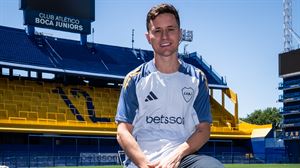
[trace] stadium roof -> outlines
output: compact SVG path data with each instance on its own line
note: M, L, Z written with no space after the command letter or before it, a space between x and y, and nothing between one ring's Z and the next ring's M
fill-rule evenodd
M24 30L0 26L0 66L17 68L50 72L55 73L62 73L79 75L84 76L99 77L117 79L123 79L127 73L139 65L153 58L153 52L152 51L115 46L100 44L87 44L87 46L80 45L78 41L64 39L46 36L39 34L32 36L28 36ZM222 77L218 76L216 72L212 70L211 66L207 65L197 53L190 53L187 57L182 57L183 60L194 65L203 71L207 76L210 87L221 88L228 87Z

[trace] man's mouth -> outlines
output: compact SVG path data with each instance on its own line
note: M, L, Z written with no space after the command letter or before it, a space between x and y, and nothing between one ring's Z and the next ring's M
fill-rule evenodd
M162 47L166 47L171 45L171 43L169 42L165 42L167 43L161 43L160 46Z

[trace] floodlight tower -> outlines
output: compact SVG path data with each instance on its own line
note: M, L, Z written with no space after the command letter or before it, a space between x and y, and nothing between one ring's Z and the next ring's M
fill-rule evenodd
M182 29L181 32L182 32L181 41L181 42L185 41L188 42L192 42L193 40L193 31L191 30ZM188 56L188 53L187 48L188 44L185 44L184 47L184 56Z
M283 5L284 24L284 51L287 52L291 50L292 42L292 32L291 34L292 26L292 0L284 0Z
M298 44L299 47L300 43L300 36L293 30L292 23L292 0L283 0L283 6L284 24L284 52L287 52L292 50L293 40L293 38L295 38Z

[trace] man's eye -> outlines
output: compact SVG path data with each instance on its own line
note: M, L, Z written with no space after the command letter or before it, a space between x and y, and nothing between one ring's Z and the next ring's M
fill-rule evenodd
M176 30L176 28L168 28L168 31L171 32Z
M154 33L160 33L162 31L160 30L155 30Z

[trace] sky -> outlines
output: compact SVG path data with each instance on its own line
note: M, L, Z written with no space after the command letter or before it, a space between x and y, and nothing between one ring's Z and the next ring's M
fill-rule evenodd
M279 95L283 93L278 90L278 85L282 80L278 74L278 54L283 52L283 4L282 0L171 0L150 0L95 0L95 21L91 24L94 29L94 33L88 36L88 41L103 44L125 47L132 47L132 29L134 29L134 47L148 50L152 49L145 37L146 28L145 23L146 14L152 6L163 2L172 3L178 10L181 18L181 28L189 30L193 30L193 40L191 43L182 43L178 51L183 52L183 45L188 44L187 48L188 52L196 52L203 57L208 64L220 75L225 77L228 86L238 95L239 109L239 113L240 117L244 117L259 109L265 109L269 107L275 107L279 108L283 105L277 102ZM0 0L0 25L5 26L24 29L23 20L23 14L19 7L19 0ZM43 32L46 35L70 39L79 40L80 36L77 34L46 29L35 29L39 32ZM300 8L300 2L293 0L293 26L295 31L299 32L300 25L297 21Z

